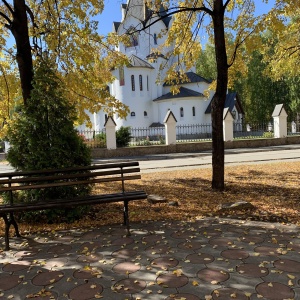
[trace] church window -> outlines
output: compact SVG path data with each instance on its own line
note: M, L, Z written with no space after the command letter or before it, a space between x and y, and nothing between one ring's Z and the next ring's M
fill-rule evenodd
M194 118L196 114L196 113L194 105L192 108L192 114Z
M180 117L183 118L184 116L184 110L182 106L180 109Z
M155 32L153 36L154 41L154 45L157 45L157 35Z
M139 83L140 91L144 90L143 89L143 84L142 75L139 75Z
M127 33L130 37L130 42L129 47L133 47L138 46L138 32L135 31L137 30L133 27L131 27L127 32Z
M132 91L135 91L135 80L134 75L131 75L131 81Z
M124 86L125 84L124 71L124 67L120 67L119 70L119 78L120 86Z
M148 116L147 111L144 111L144 117L147 117Z
M135 112L131 112L131 117L135 117Z
M146 80L147 87L147 91L149 91L149 79L148 74Z

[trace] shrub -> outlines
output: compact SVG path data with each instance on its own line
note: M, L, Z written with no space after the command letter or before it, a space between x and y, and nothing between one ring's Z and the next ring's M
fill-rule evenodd
M117 147L124 147L128 146L131 138L131 134L130 127L125 127L121 126L116 132L116 141Z
M48 61L39 60L35 73L31 95L27 102L15 116L13 121L9 127L7 136L11 146L7 155L7 159L12 166L18 170L37 170L53 168L53 169L67 167L86 166L91 164L91 155L90 150L74 128L74 123L76 116L76 112L74 108L65 97L63 93L64 89L56 74L52 65ZM91 186L76 186L78 187L49 188L44 191L37 190L33 191L23 191L18 197L24 201L34 201L41 197L41 192L48 198L58 198L69 197L88 194L91 190ZM42 213L38 212L30 213L39 219L41 215L46 215L48 222L54 222L58 220L70 221L79 216L83 208L69 210L48 210Z
M103 132L100 133L95 135L95 141L96 147L104 147L102 148L106 147L106 134Z

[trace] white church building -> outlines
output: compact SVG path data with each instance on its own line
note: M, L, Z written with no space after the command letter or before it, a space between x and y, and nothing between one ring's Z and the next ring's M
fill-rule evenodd
M130 45L125 46L124 44L120 43L116 50L125 54L128 58L130 64L121 68L112 71L115 78L114 82L109 85L110 94L129 107L130 112L126 119L122 119L117 115L112 115L118 129L122 126L129 126L133 128L162 126L168 111L171 110L177 121L177 125L210 124L211 120L210 104L213 93L212 91L207 98L205 94L211 82L195 73L195 70L188 70L186 74L188 79L187 82L180 83L180 92L176 94L171 93L169 84L157 83L159 78L164 78L165 73L168 68L160 69L161 64L168 64L172 63L169 58L168 62L165 58L163 49L158 56L155 50L163 44L166 37L159 34L163 31L167 31L172 21L171 17L166 17L155 23L143 31L136 32L130 36ZM113 29L119 36L142 28L141 24L145 21L146 15L149 11L145 7L144 0L127 0L127 4L121 4L122 16L122 21L113 23ZM231 94L227 98L225 107L229 107L236 121L241 122L241 118L243 114L243 110L239 100L236 94ZM93 130L102 130L108 116L102 111L90 116L93 124ZM171 49L165 49L166 52Z

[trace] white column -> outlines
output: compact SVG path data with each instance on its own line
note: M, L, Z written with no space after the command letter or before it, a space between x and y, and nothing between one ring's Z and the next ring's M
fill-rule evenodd
M104 126L106 130L106 143L107 149L114 149L118 148L116 146L116 124L112 117L108 117L108 118Z
M232 115L230 111L229 112L229 108L225 108L223 112L223 137L224 141L231 141L234 139L233 132L233 120L234 120Z
M169 110L164 120L166 136L166 145L169 145L176 144L176 125L177 121L173 113Z
M274 123L274 136L275 138L279 138L286 137L287 135L287 114L283 106L283 104L278 104L280 105L276 105L272 115Z

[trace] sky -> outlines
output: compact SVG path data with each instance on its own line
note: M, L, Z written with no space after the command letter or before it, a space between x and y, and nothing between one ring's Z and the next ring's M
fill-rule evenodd
M99 33L102 35L107 35L108 33L112 31L112 25L114 21L118 21L117 22L121 21L121 4L128 2L125 0L104 0L104 10L102 14L97 18L99 21ZM267 5L260 0L255 0L256 10L258 15L266 13L274 6L275 0L269 0Z

